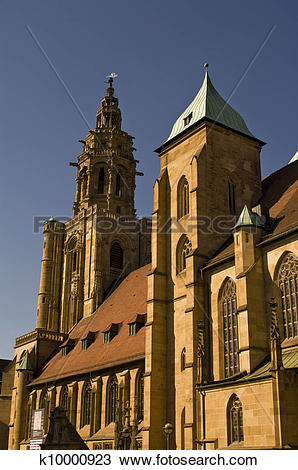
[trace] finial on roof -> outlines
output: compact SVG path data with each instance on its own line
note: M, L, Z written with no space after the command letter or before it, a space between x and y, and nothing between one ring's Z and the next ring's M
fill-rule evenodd
M251 226L264 228L265 224L265 218L262 216L260 216L256 213L251 210L245 205L234 227L234 230L238 230L243 227L247 227Z
M108 86L107 92L109 96L112 96L114 91L113 84L114 79L119 76L116 73L112 72L105 78L108 78L109 88Z
M209 64L208 63L204 63L204 66L207 70L209 66Z

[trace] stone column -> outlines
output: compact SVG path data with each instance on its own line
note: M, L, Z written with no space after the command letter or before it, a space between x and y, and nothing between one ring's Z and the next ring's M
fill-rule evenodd
M28 399L28 394L26 389L26 385L28 381L28 376L29 372L24 370L17 372L16 385L16 391L15 414L14 424L13 441L13 450L18 450L20 447L20 443L24 438L26 415L26 407Z

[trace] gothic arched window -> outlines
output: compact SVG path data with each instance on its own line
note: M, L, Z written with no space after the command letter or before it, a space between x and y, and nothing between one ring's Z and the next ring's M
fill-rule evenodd
M116 179L116 185L115 192L116 196L120 197L121 195L121 175L118 173L117 172Z
M180 239L177 246L176 255L176 268L177 274L186 269L186 258L192 251L192 245L190 241L187 236L183 235Z
M177 188L177 217L178 219L188 214L189 212L189 185L187 179L183 175L179 182Z
M186 362L186 350L187 349L183 348L181 354L181 370L182 372L185 368Z
M48 423L49 405L47 389L43 389L43 390L40 397L39 404L39 409L44 409L44 433L46 433L48 429Z
M110 267L112 268L119 269L123 269L123 251L119 243L118 242L114 242L111 247L110 254Z
M83 173L81 182L82 186L82 197L85 197L87 193L87 189L88 177L86 171L83 172L85 173Z
M91 408L91 383L88 381L84 384L82 392L81 411L81 427L85 426L90 424Z
M70 408L68 388L67 385L66 385L62 387L60 394L59 405L62 409L66 411L66 416L69 417Z
M69 256L70 266L70 272L73 272L77 270L78 264L77 240L75 237L71 237L73 238L70 238L67 244L67 252Z
M138 421L143 421L144 417L144 372L143 370L138 374L137 381L137 417Z
M240 442L244 440L243 425L243 413L241 401L239 399L234 393L229 400L227 408L227 417L228 439L228 444L231 444L235 442Z
M238 331L237 324L236 301L236 287L234 282L229 278L225 283L221 296L221 304L223 319L224 354L224 360L225 378L236 374L239 370L238 345Z
M118 396L118 384L116 376L112 376L109 381L107 387L107 412L106 425L116 421L117 404Z
M298 274L298 260L293 254L289 253L285 258L280 267L279 271L278 280L281 293L284 338L289 338L298 336L297 311Z
M98 174L98 192L99 194L103 194L104 192L105 174L104 168L102 167L101 167Z

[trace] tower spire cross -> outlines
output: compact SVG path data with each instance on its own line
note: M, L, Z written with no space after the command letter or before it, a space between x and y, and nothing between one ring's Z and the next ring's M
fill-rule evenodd
M118 77L118 74L117 74L113 72L109 74L106 78L108 78L109 86L110 87L112 87L113 81L114 79Z

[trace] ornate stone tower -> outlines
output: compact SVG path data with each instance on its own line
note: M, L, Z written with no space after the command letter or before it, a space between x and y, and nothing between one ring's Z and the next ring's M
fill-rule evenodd
M118 106L118 100L114 95L113 80L111 76L107 90L107 96L103 97L96 118L96 128L89 132L83 144L83 152L78 158L78 163L73 164L77 167L77 184L76 197L74 205L74 216L95 205L99 214L117 217L121 215L130 216L135 214L134 203L134 197L136 169L136 161L133 155L133 138L121 129L121 112Z
M133 138L121 129L121 112L118 105L118 100L114 95L113 74L110 75L106 96L102 98L96 117L96 128L88 133L83 143L83 149L76 162L70 165L77 167L76 188L73 219L65 224L66 238L65 236L62 286L60 331L67 332L81 317L90 315L115 286L120 279L131 271L141 266L150 260L150 234L143 234L141 228L145 223L136 218L134 204L135 176L143 174L136 171L137 160L133 157Z
M150 232L142 229L147 225L146 219L138 220L135 213L134 202L135 177L143 174L136 171L137 160L133 156L133 138L121 129L121 112L118 105L118 100L114 95L113 74L110 75L108 84L107 95L103 97L96 118L96 127L88 133L85 140L81 140L83 148L75 163L69 164L77 168L75 201L73 207L74 217L64 225L51 218L44 226L44 245L38 306L37 327L66 334L82 317L92 314L102 301L126 274L150 261Z

